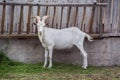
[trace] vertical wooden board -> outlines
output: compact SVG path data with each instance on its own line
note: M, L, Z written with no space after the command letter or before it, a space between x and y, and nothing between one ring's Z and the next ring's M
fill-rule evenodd
M73 25L74 23L75 16L74 15L75 11L75 7L71 7L71 10L69 18L70 19L68 25L70 27L75 25Z
M62 27L60 28L66 28L67 20L67 9L69 8L65 7L63 8L63 12L62 23Z
M14 19L13 28L13 32L15 35L18 31L18 25L20 24L18 24L20 17L20 6L15 6L14 11ZM12 2L19 3L20 3L20 0L12 0Z
M22 26L22 30L20 30L24 33L26 33L27 29L27 25L28 13L28 6L24 6L23 11L23 19L22 24L23 22Z
M59 30L61 27L60 28L60 23L62 16L63 11L62 13L63 8L62 7L58 7L58 8L57 12L58 10L57 15L57 22L56 27L57 25Z
M54 7L49 7L48 12L48 13L50 17L48 20L48 27L53 28L52 23L53 23L54 13Z
M81 29L81 25L83 14L83 7L78 7L78 13L76 23L78 25L75 25ZM73 2L77 3L82 4L86 1L84 0L77 0Z
M14 12L15 6L13 4L11 7L11 13L10 18L11 16L10 21L10 30L9 34L12 34L13 33L14 23Z
M20 6L15 6L14 17L14 23L13 32L16 33L18 32L18 28L19 22L21 16L20 15Z
M17 20L18 24L17 29L18 33L22 33L21 34L26 32L27 25L27 21L28 11L28 6L23 6L23 12L22 10L23 14L20 15L20 13L21 7L19 5L15 10L16 10L15 12L17 13L16 15L17 18L18 16L19 19ZM14 0L14 2L23 3L27 3L27 0ZM17 9L18 8L19 11L17 12ZM20 22L20 17L21 19L21 20ZM23 17L21 17L21 16L22 16ZM15 25L16 27L16 24ZM21 27L20 28L20 26L21 26ZM22 30L19 30L20 29ZM15 19L16 19L16 18L15 18Z
M91 8L89 7L86 8L85 17L84 21L82 21L83 20L83 14L84 14L84 11L83 11L84 9L80 8L81 10L79 10L80 11L79 13L82 13L81 18L80 20L82 20L80 22L82 22L82 24L80 23L81 29L82 29L82 31L89 32L89 19L90 19L90 15L91 15ZM80 0L80 4L85 4L85 3L93 3L93 1L92 0ZM81 11L82 10L82 11Z
M20 16L18 26L18 34L22 33L21 32L22 27L23 15L23 6L19 6L21 7L20 10Z
M40 12L41 10L40 15L42 18L46 13L46 6L41 6L41 9ZM42 0L40 1L41 5L43 3L44 4L48 1L44 0Z
M46 6L45 14L44 16L46 16L46 15L49 16L50 16L50 7L48 6ZM44 22L46 23L46 27L49 27L49 19L52 17L50 17Z
M77 24L78 12L78 6L75 7L74 19L73 26L76 26L77 28Z
M118 31L120 34L120 15L117 17L119 17L117 23L118 21ZM120 0L118 2L119 5L118 6L118 14L120 14Z
M43 17L45 15L46 11L46 6L42 6L41 9L41 14L40 12L41 15L39 16Z
M71 25L69 24L73 24L69 21L71 21L71 17L72 11L71 12L72 8L71 6L69 7L67 7L67 14L66 19L67 17L66 26L66 27L70 27Z
M46 8L45 11L45 15L47 15L48 11L48 6L44 7Z
M5 18L5 22L4 29L6 33L9 33L10 27L11 15L11 6L7 5L9 6L6 6L5 16L6 14Z
M103 14L104 16L103 15L104 21L104 33L109 33L110 31L110 13L109 15L110 11L110 0L106 0L105 3L109 3L108 4L106 8L103 8Z
M55 18L56 10L56 6L54 6L53 9L53 13L52 24L52 28L55 28L54 23L55 25Z
M57 11L59 12L57 13L58 19L58 25L61 30L62 21L63 17L63 11L64 7L62 6L57 8L59 9ZM66 3L68 1L65 2L65 0L61 0L63 1L59 0L59 3L63 4Z
M116 23L117 25L117 20L118 8L118 0L114 0L114 1L113 14L112 25L113 23L113 33L116 33L117 31L117 27Z
M27 21L27 34L29 34L31 30L31 22L30 18L32 14L32 6L29 6L28 14Z
M95 10L94 18L93 25L93 35L95 33L96 34L97 33L98 35L99 31L99 24L98 26L99 22L99 17L98 19L100 12L98 11L98 7L96 7Z
M0 33L3 34L4 33L4 29L5 19L5 7L7 6L0 6Z
M67 15L67 22L66 26L70 27L73 26L74 18L75 7L72 7L72 6L68 8ZM66 2L71 3L76 3L76 1L74 0L69 0Z
M58 26L58 7L56 7L54 20L54 28L56 28L57 30Z
M32 10L31 14L32 12L31 16L35 16L39 15L38 11L38 7L37 6L34 6L33 5ZM36 28L35 24L34 26L33 24L35 20L36 19L30 19L31 22L30 25L31 30L30 31L31 33L35 33ZM40 11L40 8L39 9Z
M87 6L86 11L86 15L85 19L86 17L85 22L86 20L85 29L86 29L85 32L89 33L90 23L89 25L89 20L91 20L91 18L92 8L88 8Z
M42 6L37 6L37 16L40 16L40 7Z
M84 12L83 7L79 7L78 10L78 15L77 22L78 26L82 31L82 25L83 27L82 23L83 17Z
M2 8L3 8L0 4L0 35L1 33L1 29L2 25L1 27L2 15Z
M91 15L89 21L89 33L93 33L93 26L95 14L96 7L94 7L96 6L92 7L92 10Z
M111 4L110 13L110 31L112 34L113 30L113 10L114 4L114 0L111 0Z
M61 8L60 7L56 7L55 18L55 24L54 25L56 29L61 28L59 27L60 25L60 17L61 19L60 14Z
M63 13L63 8L65 7L61 7L60 19L60 28L60 30L62 26L61 25L62 25L62 21Z
M38 16L39 15L40 17L40 6L32 6L31 16ZM35 21L35 19L30 19L30 33L37 33L37 27L33 24ZM34 0L30 3L36 3L37 5L38 1L39 0Z

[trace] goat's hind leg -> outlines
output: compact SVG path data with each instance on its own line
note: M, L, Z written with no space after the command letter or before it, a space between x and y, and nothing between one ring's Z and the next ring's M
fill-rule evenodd
M74 45L81 51L81 52L83 56L83 63L82 67L85 69L87 69L88 64L87 59L87 53L84 48L83 45L83 44L78 43Z

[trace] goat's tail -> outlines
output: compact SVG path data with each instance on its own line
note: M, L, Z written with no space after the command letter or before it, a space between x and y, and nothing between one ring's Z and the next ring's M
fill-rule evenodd
M93 39L90 35L89 36L86 32L85 35L88 39L89 41L93 41Z

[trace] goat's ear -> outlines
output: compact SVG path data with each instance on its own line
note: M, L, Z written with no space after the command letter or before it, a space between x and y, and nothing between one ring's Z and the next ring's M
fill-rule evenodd
M50 17L50 16L47 15L42 17L42 22L44 22L45 24L46 19Z

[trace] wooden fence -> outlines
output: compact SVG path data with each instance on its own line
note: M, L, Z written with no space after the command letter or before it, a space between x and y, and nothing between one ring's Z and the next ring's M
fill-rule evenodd
M88 33L94 35L99 35L101 36L104 31L103 32L104 27L103 27L105 20L104 22L105 10L104 12L106 5L107 7L107 3L98 3L94 2L93 4L76 4L78 3L72 4L73 3L67 4L57 4L59 3L54 4L50 3L51 4L46 4L28 3L16 3L0 2L0 38L20 37L35 37L37 33L37 29L33 24L34 22L35 21L30 19L31 16L41 15L39 16L48 15L53 16L47 21L48 25L47 25L48 27L60 29L68 27L75 26ZM89 13L86 11L90 8ZM87 13L88 14L90 15L88 17Z

